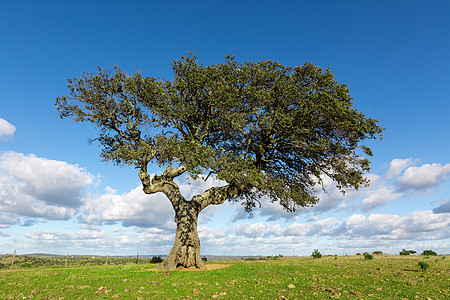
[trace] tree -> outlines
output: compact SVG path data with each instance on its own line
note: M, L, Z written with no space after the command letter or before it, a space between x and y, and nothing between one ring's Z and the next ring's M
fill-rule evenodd
M382 131L376 119L368 118L354 108L347 86L338 83L331 72L306 62L303 66L287 67L273 61L237 63L229 54L223 64L204 66L191 54L172 63L174 76L172 81L142 76L141 71L129 76L117 66L112 72L98 67L98 74L84 73L81 77L68 80L68 95L57 98L56 102L61 118L68 117L77 122L91 122L101 131L95 139L102 147L101 158L119 165L132 165L136 166L145 193L150 194L161 192L167 196L175 211L176 235L172 250L160 267L173 269L179 266L204 268L200 255L200 243L197 233L198 214L207 206L221 204L228 200L242 203L248 213L258 205L261 197L277 202L287 211L316 204L318 200L314 193L314 187L321 184L326 176L334 180L341 191L368 185L368 180L362 175L369 170L369 160L361 154L372 155L371 149L359 143L366 139L379 137ZM203 175L214 176L226 183L222 186L213 187L189 199L183 197L174 179L183 174L196 178ZM150 163L165 167L165 172L151 177L146 169Z

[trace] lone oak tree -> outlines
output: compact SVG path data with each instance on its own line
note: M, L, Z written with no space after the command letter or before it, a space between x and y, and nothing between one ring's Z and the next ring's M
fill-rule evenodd
M354 108L347 86L338 83L331 72L308 63L301 66L287 67L273 61L237 63L232 56L227 56L223 64L204 66L191 54L173 62L173 81L144 76L139 72L130 76L116 66L113 72L98 68L98 74L84 73L81 77L68 80L69 95L57 98L56 105L62 118L69 117L75 121L93 122L100 131L96 139L102 147L101 158L119 165L135 165L146 195L161 192L167 196L175 212L176 234L173 248L160 267L166 269L194 266L201 269L205 267L200 257L200 243L197 232L198 215L206 206L223 204L226 200L241 202L249 213L261 197L277 202L287 211L316 204L318 200L314 193L314 187L321 184L325 175L334 180L341 191L369 184L363 174L369 170L369 161L360 154L372 155L370 148L359 144L366 139L379 137L382 131L376 119L368 118ZM183 174L196 178L204 174L213 175L227 184L213 187L189 199L183 197L174 179ZM150 162L167 168L161 175L150 176L147 169Z

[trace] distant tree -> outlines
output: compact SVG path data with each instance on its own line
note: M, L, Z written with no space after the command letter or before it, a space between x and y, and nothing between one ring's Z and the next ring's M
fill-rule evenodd
M426 256L437 256L437 253L435 251L431 250L424 250L421 255Z
M322 254L318 251L320 250L316 249L312 252L312 255L310 255L314 258L321 258L322 256Z
M398 254L403 255L410 255L411 254L410 251L408 251L404 249Z
M224 64L202 66L191 53L188 57L183 57L172 64L174 76L172 81L149 77L143 77L140 72L129 76L117 66L113 72L98 68L98 74L84 73L82 77L68 80L69 95L57 98L56 102L61 118L68 117L77 122L91 122L101 131L95 139L102 147L101 158L119 165L127 164L136 166L145 193L152 194L160 192L166 195L175 210L176 234L173 248L160 267L172 269L178 266L204 268L200 255L200 243L197 233L198 214L209 205L219 205L228 200L242 203L248 213L259 204L260 196L279 203L287 212L316 204L318 200L314 193L314 186L322 184L325 175L334 180L341 191L368 185L368 180L362 175L369 170L369 160L360 154L373 155L369 148L360 144L364 139L380 137L382 130L375 119L369 118L354 108L347 86L338 83L331 72L306 62L303 66L287 67L273 61L237 63L232 56L227 56ZM181 195L179 187L174 181L177 176L186 175L196 178L204 174L226 182L224 186L213 187L187 200ZM149 162L166 168L162 174L150 176L147 170Z

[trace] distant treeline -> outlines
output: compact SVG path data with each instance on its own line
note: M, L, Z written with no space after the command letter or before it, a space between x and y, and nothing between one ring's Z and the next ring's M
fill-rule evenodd
M13 267L14 269L19 268L51 267L87 266L104 265L115 265L138 264L144 264L159 263L163 261L162 256L148 257L103 257L81 256L45 256L23 255L16 255L14 258L13 255L4 255L0 257L0 269L4 269Z

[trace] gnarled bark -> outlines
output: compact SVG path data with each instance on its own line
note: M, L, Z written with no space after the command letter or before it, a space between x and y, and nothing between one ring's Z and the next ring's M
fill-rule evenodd
M198 214L206 207L210 205L218 205L223 203L228 199L233 197L238 193L238 189L234 186L213 187L199 195L194 196L190 201L186 200L181 194L178 185L173 181L174 177L178 176L184 173L186 169L182 166L176 169L169 167L165 170L161 176L156 175L150 180L145 163L139 172L139 176L142 182L144 193L151 194L161 192L167 196L171 203L175 211L176 234L174 244L168 256L157 268L168 270L173 270L179 267L189 268L194 267L201 269L206 268L200 256L200 242L197 231Z
M200 256L200 241L197 232L198 212L199 214L197 203L189 201L183 201L179 206L175 208L176 214L175 219L176 225L177 223L175 241L171 251L167 257L158 267L159 268L167 270L172 270L181 267L187 268L194 267L201 269L206 269L206 268Z

